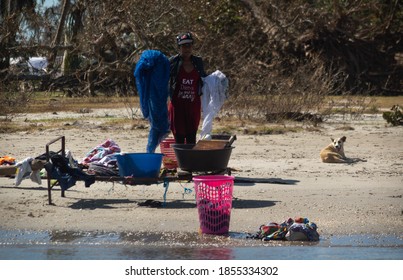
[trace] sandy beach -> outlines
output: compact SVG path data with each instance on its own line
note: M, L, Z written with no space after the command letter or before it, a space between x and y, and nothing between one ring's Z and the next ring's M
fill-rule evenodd
M252 179L271 179L273 183L236 183L234 187L230 231L255 233L261 224L284 221L289 217L306 217L318 225L318 232L325 235L342 234L394 234L401 236L403 229L403 127L389 127L379 114L364 116L356 121L335 116L315 128L275 135L244 135L238 132L229 164L233 176ZM86 189L82 181L66 191L66 197L61 198L59 186L52 191L54 205L48 205L46 179L39 185L26 178L17 188L14 179L0 176L0 229L99 231L118 231L197 232L199 226L193 182L171 182L166 195L166 207L155 208L141 205L146 200L164 201L164 184L142 185L125 185L118 183L97 182ZM61 135L66 136L66 146L78 161L94 147L107 139L113 139L121 148L123 152L144 152L148 135L148 129L104 129L92 124L84 124L78 126L32 132L22 132L0 135L0 154L12 156L19 161L29 157L35 157L44 153L46 143ZM330 137L338 137L347 136L345 151L347 157L367 160L353 164L327 164L320 162L319 151L330 143Z

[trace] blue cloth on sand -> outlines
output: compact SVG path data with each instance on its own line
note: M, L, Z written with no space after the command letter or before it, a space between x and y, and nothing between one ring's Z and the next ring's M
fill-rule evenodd
M154 153L156 148L160 143L169 133L169 127L167 103L168 95L168 85L170 69L169 61L164 54L157 50L145 50L136 65L134 76L136 79L136 86L139 93L140 101L140 107L144 118L148 119L150 123L150 130L148 138L147 149L147 153Z

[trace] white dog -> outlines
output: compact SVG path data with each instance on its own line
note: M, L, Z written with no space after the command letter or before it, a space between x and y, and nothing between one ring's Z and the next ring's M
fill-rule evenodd
M328 146L321 150L320 155L322 162L327 163L349 163L350 161L346 157L344 151L344 143L346 142L346 138L344 135L343 137L335 139L331 138L332 142L332 143L328 145Z

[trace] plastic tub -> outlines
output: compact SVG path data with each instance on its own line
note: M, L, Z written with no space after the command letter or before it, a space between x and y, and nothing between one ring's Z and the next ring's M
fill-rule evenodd
M124 177L130 176L142 178L155 178L159 177L162 161L163 153L124 153L116 155L119 171L119 176Z
M221 171L226 169L229 161L232 150L234 147L230 146L223 149L205 150L197 150L193 149L194 144L172 144L175 152L179 167L183 170L193 172Z
M199 219L201 232L207 234L223 235L228 234L229 230L231 209L232 207L232 197L234 181L234 176L216 175L207 175L205 176L196 176L192 178L194 182Z
M160 149L162 154L164 155L162 159L162 162L165 169L175 169L178 167L178 163L176 157L175 152L172 146L172 145L176 143L174 138L165 138L160 144Z

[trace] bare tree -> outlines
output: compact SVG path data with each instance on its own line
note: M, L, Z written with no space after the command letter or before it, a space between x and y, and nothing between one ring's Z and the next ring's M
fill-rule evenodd
M54 37L54 39L51 45L52 49L48 57L48 69L50 69L50 71L54 71L54 64L58 51L55 47L60 44L61 39L64 33L65 22L69 11L70 1L68 0L63 0L61 11L61 14L56 33Z
M296 1L272 0L268 1L246 0L236 1L220 0L214 1L152 0L148 1L134 0L61 0L58 6L45 9L45 15L31 8L32 18L37 21L28 32L21 32L23 25L20 19L28 14L30 5L17 4L12 10L11 3L34 3L39 1L17 1L1 0L2 21L0 37L0 61L3 65L2 77L8 81L21 79L21 75L13 74L8 64L9 58L20 53L27 57L31 55L48 55L52 75L33 78L42 80L43 89L64 91L72 96L95 95L99 93L110 95L124 95L136 93L132 72L141 52L146 49L159 49L168 56L176 54L175 35L186 30L192 31L196 39L195 52L203 57L210 72L219 69L229 76L232 96L247 99L249 95L277 96L282 91L298 96L314 92L324 92L320 84L317 90L304 84L315 78L320 68L330 92L401 94L401 66L396 59L396 54L403 52L401 39L402 21L402 6L398 0L340 1ZM22 38L27 34L42 34L31 40L15 40L17 35ZM64 56L63 70L55 61L56 57ZM304 81L296 77L295 72L308 75Z

